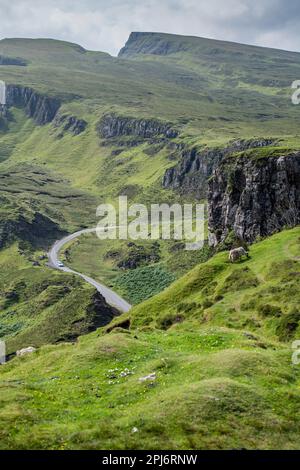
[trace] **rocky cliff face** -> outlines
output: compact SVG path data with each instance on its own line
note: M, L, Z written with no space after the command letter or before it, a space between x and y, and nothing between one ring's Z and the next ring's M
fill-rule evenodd
M134 137L139 137L143 139L156 137L159 136L163 136L167 138L173 138L178 135L178 131L173 128L171 123L165 122L155 119L138 119L133 117L123 116L119 116L115 114L109 114L102 117L98 124L97 129L100 137L107 139L129 136Z
M6 107L10 106L23 107L28 117L33 118L37 124L42 125L49 123L53 120L61 104L59 100L55 98L42 95L30 88L17 85L7 85L6 92Z
M87 126L87 122L85 120L79 119L75 116L70 115L62 114L58 112L55 117L53 121L53 123L54 127L58 128L62 127L62 133L67 132L69 132L74 135L78 135L83 132L84 132Z
M180 150L180 161L176 166L166 170L163 180L163 187L175 189L182 194L189 194L195 196L197 199L206 198L207 192L207 183L213 172L224 158L229 154L253 148L265 147L274 143L273 139L261 139L259 140L241 140L233 142L227 147L223 148L216 148L200 150L196 148L188 149L184 148Z
M143 54L166 55L189 49L188 47L178 36L176 41L170 36L172 35L147 32L132 32L130 35L128 40L125 45L120 51L118 56L124 58L133 56L137 54Z
M88 315L89 323L88 331L93 331L98 328L106 325L110 323L113 319L115 317L120 315L120 312L115 308L108 304L103 296L98 292L93 295L92 301L87 310Z
M1 55L0 56L0 65L19 66L26 66L27 64L27 63L24 59L18 58L9 57Z
M163 188L172 188L182 194L194 194L198 199L205 198L207 191L207 180L219 163L223 156L223 152L216 149L200 152L196 148L186 149L181 152L181 160L178 165L167 170L163 178Z
M210 244L215 246L226 239L229 234L233 232L235 236L248 242L253 242L259 237L264 237L272 234L286 227L293 227L300 223L300 152L280 157L275 156L263 158L244 156L238 158L232 157L225 159L215 171L209 182L208 199L209 225L209 238Z
M7 129L7 122L9 117L9 113L7 109L6 105L0 105L0 130L2 131Z

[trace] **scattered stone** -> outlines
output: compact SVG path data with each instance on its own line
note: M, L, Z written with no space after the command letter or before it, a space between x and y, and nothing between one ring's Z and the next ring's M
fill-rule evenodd
M19 357L29 354L30 354L36 351L36 348L32 347L28 347L17 351L16 354Z
M127 368L124 369L124 370L120 372L120 377L126 377L133 374L134 373Z
M152 373L146 376L142 377L139 378L139 381L142 382L148 381L152 381L156 380L157 376L156 378L156 373L154 373L156 372Z

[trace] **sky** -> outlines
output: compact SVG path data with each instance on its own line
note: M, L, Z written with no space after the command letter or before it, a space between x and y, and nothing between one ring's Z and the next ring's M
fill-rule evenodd
M205 37L296 51L300 51L300 0L127 0L0 0L0 15L1 21L0 38L11 37L44 37L65 40L79 44L87 49L102 51L115 55L126 41L131 31L152 31Z

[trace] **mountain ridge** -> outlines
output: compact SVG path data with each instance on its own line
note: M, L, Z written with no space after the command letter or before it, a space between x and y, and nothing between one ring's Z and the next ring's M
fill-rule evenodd
M190 41L200 44L200 42L207 45L216 45L226 47L237 48L242 47L251 51L257 50L258 52L262 52L264 50L271 52L277 53L279 52L286 53L300 57L300 51L291 51L283 49L257 45L217 39L198 36L190 36L168 33L156 32L133 31L130 34L124 46L120 50L117 57L122 57L139 52L135 50L130 50L131 46L137 44L141 40L147 38L157 40L159 39L177 41L182 43L182 45L187 43ZM144 53L141 49L140 53Z
M50 40L0 42L0 57L18 57L27 61L25 67L12 65L8 58L0 65L1 78L16 91L0 123L0 339L7 342L8 355L28 345L39 349L23 357L14 358L0 368L0 448L78 449L164 448L165 449L299 448L300 369L292 366L290 342L300 336L299 290L300 274L299 227L282 231L249 246L249 258L229 263L227 250L235 248L245 241L236 239L231 229L223 243L209 248L207 241L202 250L186 251L184 240L101 240L87 233L62 248L59 262L112 289L135 305L130 312L112 319L115 315L97 296L95 290L70 274L49 269L46 249L59 232L70 233L97 225L96 209L99 204L112 203L117 208L119 196L126 195L130 204L210 202L209 181L220 161L224 172L213 185L219 201L213 224L206 224L205 236L212 227L223 242L226 226L227 207L233 215L237 207L239 224L247 216L247 224L255 224L255 213L248 214L252 195L257 202L262 192L254 181L260 180L261 168L266 172L273 160L299 152L300 108L292 105L290 83L300 76L300 54L194 38L155 34L137 37L137 50L161 52L114 58L105 53L83 52L80 47ZM294 199L285 194L300 191L291 178L280 178L282 166L276 164L270 178L278 188L273 198L285 193L283 210ZM48 97L59 99L59 108L52 121L49 117ZM244 162L247 164L247 190L241 196L238 190L243 187Z

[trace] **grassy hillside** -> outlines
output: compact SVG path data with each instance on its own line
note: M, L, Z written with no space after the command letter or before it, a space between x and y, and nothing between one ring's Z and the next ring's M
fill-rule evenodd
M238 133L249 136L248 132L259 135L261 131L276 133L280 132L289 134L287 117L299 119L296 107L291 104L291 84L299 74L300 54L296 53L194 37L181 36L159 33L132 33L125 47L121 50L119 57L139 63L166 63L178 66L192 74L188 74L183 77L176 77L181 83L183 88L188 85L189 89L202 94L203 103L198 112L198 116L193 115L193 126L199 126L213 140L213 134L209 133L209 129L217 129L218 135L223 134L225 129L227 135ZM242 125L247 121L247 126Z
M250 259L235 265L229 264L226 252L219 253L206 263L199 265L163 292L131 310L133 325L137 326L154 325L160 327L168 327L174 323L185 319L196 318L203 324L223 325L232 328L246 328L254 331L258 331L287 342L299 333L299 293L300 243L300 228L295 228L273 236L252 246L250 250Z
M87 51L77 45L53 40L28 40L10 39L0 41L0 52L3 56L23 59L27 65L0 65L1 79L10 84L28 86L45 95L58 97L62 103L61 112L85 120L88 126L82 134L75 136L51 125L37 126L19 109L10 109L11 117L0 133L0 164L5 170L21 162L50 168L57 177L63 176L71 186L94 194L99 202L115 199L119 193L129 193L133 199L138 196L140 202L152 200L155 193L157 200L175 199L172 191L162 190L161 179L166 169L174 165L181 155L164 142L149 142L135 143L132 138L125 146L123 139L106 140L100 137L96 129L102 115L113 112L122 116L168 119L179 129L179 136L171 141L173 146L190 145L210 146L221 145L235 138L274 137L281 141L281 146L299 148L298 130L300 117L297 106L292 106L290 85L300 74L300 54L202 39L160 34L144 34L129 39L126 53L115 59L107 54Z
M61 129L55 130L51 124L46 126L34 126L17 111L12 110L14 119L8 123L8 129L0 135L0 158L7 166L12 162L26 161L44 165L69 179L71 184L106 198L114 198L121 189L131 186L145 199L161 186L161 179L165 169L172 165L173 152L164 145L158 146L151 143L120 148L118 141L101 143L96 127L100 117L106 113L136 117L167 119L175 123L180 131L179 137L173 140L175 144L197 144L208 146L225 143L234 138L272 137L281 139L294 148L299 146L298 131L300 117L297 106L292 106L290 85L300 74L300 54L202 39L160 34L144 34L129 39L126 53L115 59L107 54L87 51L77 45L51 40L26 40L10 39L0 41L0 53L7 57L20 58L26 60L27 66L0 65L1 78L9 84L28 86L41 93L59 98L62 102L62 112L72 114L88 122L87 131L75 137L66 132L61 136Z
M163 188L162 179L166 170L181 160L183 149L221 147L234 139L274 138L275 143L267 149L252 149L247 153L253 158L299 149L299 107L291 105L291 82L300 77L300 54L196 38L147 33L132 35L118 59L101 52L90 52L75 44L51 40L26 40L12 39L0 41L0 53L10 65L0 65L1 79L12 85L27 86L46 96L61 100L60 114L86 121L86 128L77 135L65 129L62 122L39 125L27 116L23 108L11 107L0 120L0 338L6 340L9 354L25 346L39 347L38 351L26 357L13 359L0 368L0 448L95 449L161 448L196 449L296 449L299 445L299 368L291 364L291 342L300 332L299 293L300 229L286 230L250 247L250 259L234 265L229 264L225 252L210 257L212 251L186 252L179 242L102 242L88 235L68 246L62 255L70 266L110 285L136 305L129 314L120 316L104 328L114 313L95 296L95 290L71 275L51 271L46 265L45 253L51 243L65 233L96 225L96 206L103 202L114 202L120 194L127 194L131 203L186 202L188 197ZM167 123L179 133L171 137L161 132L144 137L143 124ZM107 115L116 117L118 134L104 137L99 124ZM135 123L124 132L123 118ZM153 380L138 380L152 373L157 374Z
M44 344L57 343L64 341L73 341L79 336L95 329L100 326L109 322L113 315L103 302L97 303L96 290L74 276L50 270L45 264L44 253L40 252L30 252L14 243L11 247L1 251L0 264L0 339L6 341L7 354L11 354L22 348L30 346L38 347Z
M106 240L99 240L95 234L87 234L70 243L61 254L61 259L74 270L85 273L111 287L134 304L138 303L162 290L176 278L180 277L198 263L206 261L214 252L207 246L198 251L186 251L184 242L161 240L157 241L143 240L136 241Z
M189 133L195 134L195 130L207 139L216 139L213 131L217 130L220 138L241 134L253 137L254 133L291 134L296 132L299 116L296 107L291 104L291 84L300 74L300 54L197 38L191 38L173 35L142 33L129 39L126 51L117 59L106 54L86 51L77 45L51 40L0 40L0 53L6 56L24 58L28 66L1 66L1 78L9 83L31 86L44 93L57 96L69 103L78 102L84 112L91 110L95 112L112 108L136 115L156 116L181 122Z
M121 329L126 326L126 315L115 321L112 326L82 337L75 345L47 346L27 357L14 359L0 369L1 448L94 449L133 449L138 448L171 449L296 449L299 444L299 407L300 403L299 382L299 367L292 365L290 341L299 328L299 314L290 312L299 306L299 228L284 232L253 246L251 250L251 260L239 265L228 265L223 253L201 265L161 294L132 310L132 330ZM138 379L156 373L156 379L142 381ZM266 311L260 308L262 297L269 307ZM170 323L165 315L174 314L178 315ZM212 306L198 304L211 299ZM216 294L225 296L222 300L211 297ZM28 436L28 425L32 431ZM293 314L293 328L290 321Z
M37 214L46 218L45 226L52 232L44 244L49 244L60 232L73 231L82 226L90 226L96 223L95 211L98 203L115 201L119 194L127 194L131 201L148 203L186 200L173 192L162 188L162 178L167 168L174 166L181 157L179 149L183 146L197 145L201 148L224 144L232 139L260 136L278 138L280 148L298 148L299 112L290 102L290 82L300 71L299 54L196 38L147 33L132 35L118 59L107 54L87 51L75 44L52 40L29 40L11 39L0 41L0 54L21 61L21 65L0 65L1 77L8 83L31 87L40 93L57 97L62 101L61 113L75 116L87 122L86 130L75 136L52 124L38 126L26 117L22 109L10 108L6 126L0 131L0 167L2 207L0 220L13 227L13 236L5 239L25 238L36 244L23 227L20 234L20 218L24 217L30 232ZM113 112L120 116L166 119L171 121L179 132L178 136L169 140L159 137L137 141L136 137L105 139L98 134L98 123L102 116ZM115 250L123 252L119 258L126 258L128 250L118 244L106 247L80 242L80 247L87 256L80 255L79 249L73 253L72 262L74 266L118 286L113 280L118 273L115 269L120 260L106 259L106 251ZM192 259L181 250L180 262L176 261L177 253L166 244L161 247L162 269L178 276L193 266L200 258ZM123 293L130 297L130 292L123 288L132 281L121 280ZM98 254L93 260L88 255L88 249ZM45 229L39 238L45 239Z

